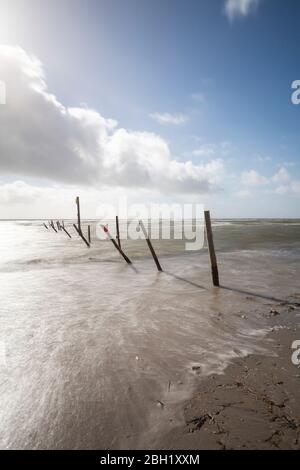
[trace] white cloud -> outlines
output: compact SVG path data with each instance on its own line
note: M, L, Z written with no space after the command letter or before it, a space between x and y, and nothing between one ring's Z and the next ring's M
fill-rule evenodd
M80 195L81 211L82 218L98 218L103 212L103 203L105 207L106 218L114 219L121 201L123 205L126 201L129 208L134 204L143 204L148 208L150 203L167 204L204 203L208 197L211 200L212 195L201 195L199 201L199 194L172 193L163 195L159 190L140 188L137 192L136 188L108 187L98 189L93 187L81 188L83 186L58 184L52 185L42 186L37 181L32 185L22 181L17 181L0 185L0 214L1 218L54 218L59 219L72 218L76 218L76 207L75 200L76 196ZM108 214L106 213L108 205L110 208Z
M264 185L268 183L268 179L265 177L261 175L256 171L254 170L250 170L250 171L242 173L242 183L247 186L255 186Z
M296 194L300 193L300 180L293 179L285 167L281 167L272 177L268 178L260 174L256 170L251 170L247 172L242 173L242 177L241 180L243 185L247 187L253 187L270 185L269 189L267 189L263 192L270 194L276 194L281 195L289 193L293 193Z
M296 193L296 194L300 193L300 180L293 179L292 177L286 169L285 167L281 167L277 173L273 176L272 181L275 183L279 184L279 185L275 190L277 194L283 194L291 192L292 193Z
M34 187L27 184L23 181L16 181L12 183L3 184L5 185L0 186L0 204L26 204L34 202L40 195L39 189Z
M75 197L80 195L80 199L83 218L89 217L93 218L97 214L97 210L101 204L106 203L112 204L116 209L119 200L124 201L124 197L129 197L131 202L139 202L141 198L147 202L148 190L140 190L138 193L138 201L136 199L136 191L119 187L100 189L89 187L83 189L81 186L60 184L42 186L36 183L32 185L20 180L0 185L0 201L1 217L6 218L19 218L23 217L40 218L54 217L58 218L75 217L76 211ZM112 217L116 216L114 211ZM151 195L153 198L153 191Z
M179 125L184 124L189 121L189 117L187 115L180 113L173 113L175 114L167 113L153 113L149 115L151 118L160 124L164 124Z
M260 2L262 0L226 0L225 6L225 10L226 14L230 20L231 21L233 20L237 17L244 17L248 16L251 12L253 12Z
M273 176L272 180L276 183L283 183L285 184L290 182L291 181L291 177L286 168L282 167L278 170L278 172Z
M279 185L281 186L276 187L274 191L273 189L273 193L281 195L288 193L290 189L289 187L284 185Z
M35 57L28 55L22 48L9 46L0 46L1 75L7 86L7 104L1 108L0 119L0 170L3 174L36 177L64 183L97 187L117 187L146 188L167 193L209 193L217 190L223 171L223 163L219 158L204 164L196 165L189 161L185 162L178 161L172 156L167 142L157 134L146 132L135 132L119 127L115 120L105 118L97 111L84 107L66 107L48 90L42 65ZM173 123L180 123L186 119L182 116L173 117Z

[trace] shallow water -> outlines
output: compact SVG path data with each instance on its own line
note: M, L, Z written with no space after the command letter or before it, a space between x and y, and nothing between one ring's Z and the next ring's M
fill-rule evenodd
M188 397L201 376L223 371L233 358L254 352L265 353L272 350L264 338L268 327L260 312L274 303L273 297L284 301L297 293L300 268L300 224L296 221L240 221L214 221L214 231L222 284L228 288L215 289L211 287L210 268L206 250L186 253L183 242L154 241L164 272L158 273L144 241L123 243L124 251L135 261L133 266L126 265L110 242L96 240L92 230L93 244L89 250L70 227L71 240L62 232L48 231L37 221L0 222L1 263L0 268L1 307L0 320L0 448L132 448L157 446L161 435L181 420L181 402Z

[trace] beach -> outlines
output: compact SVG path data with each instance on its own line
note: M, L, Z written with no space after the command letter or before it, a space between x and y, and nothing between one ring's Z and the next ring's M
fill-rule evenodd
M299 327L300 222L295 220L213 220L213 226L221 283L221 288L213 288L207 249L186 253L182 242L153 241L164 272L158 272L143 240L122 242L123 249L133 262L133 266L126 265L109 241L99 242L92 230L92 246L88 250L73 230L71 240L64 234L46 230L40 221L1 221L1 246L0 287L4 294L1 307L0 422L0 448L6 449L105 449L298 448L299 426L299 370L291 361L291 343L300 338Z
M272 328L269 337L273 344L273 356L261 356L251 355L241 360L237 359L230 365L222 375L212 375L208 378L200 381L198 388L192 399L186 402L184 406L184 424L173 430L164 438L162 446L164 449L203 450L300 450L300 415L299 392L300 368L292 364L291 358L292 354L291 345L299 335L299 328L282 328Z

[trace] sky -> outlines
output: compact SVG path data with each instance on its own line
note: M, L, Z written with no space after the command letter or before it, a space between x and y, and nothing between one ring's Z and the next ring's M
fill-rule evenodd
M292 83L300 79L299 41L300 37L299 4L297 0L135 0L0 0L0 218L60 218L76 216L75 197L80 195L83 216L95 217L101 203L127 198L130 203L199 203L211 210L213 217L299 217L300 187L299 143L300 106L293 97Z

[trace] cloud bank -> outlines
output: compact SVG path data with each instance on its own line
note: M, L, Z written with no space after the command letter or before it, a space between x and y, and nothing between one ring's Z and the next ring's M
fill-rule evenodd
M7 92L7 103L0 108L0 170L5 174L43 178L57 182L96 187L111 186L149 188L167 193L177 192L186 193L210 193L218 189L223 169L222 159L215 159L203 164L195 165L191 161L181 162L173 158L167 142L157 134L146 132L136 132L119 127L115 120L105 118L97 111L89 108L64 106L48 89L42 64L37 58L28 54L21 47L0 46L1 79L5 81Z
M285 194L289 193L300 194L300 180L294 179L290 174L285 167L280 167L279 169L273 176L269 177L262 175L255 170L251 170L247 172L242 173L241 181L244 186L250 188L270 186L270 188L265 190L266 193L277 194ZM240 193L246 193L250 194L250 190L241 190Z

